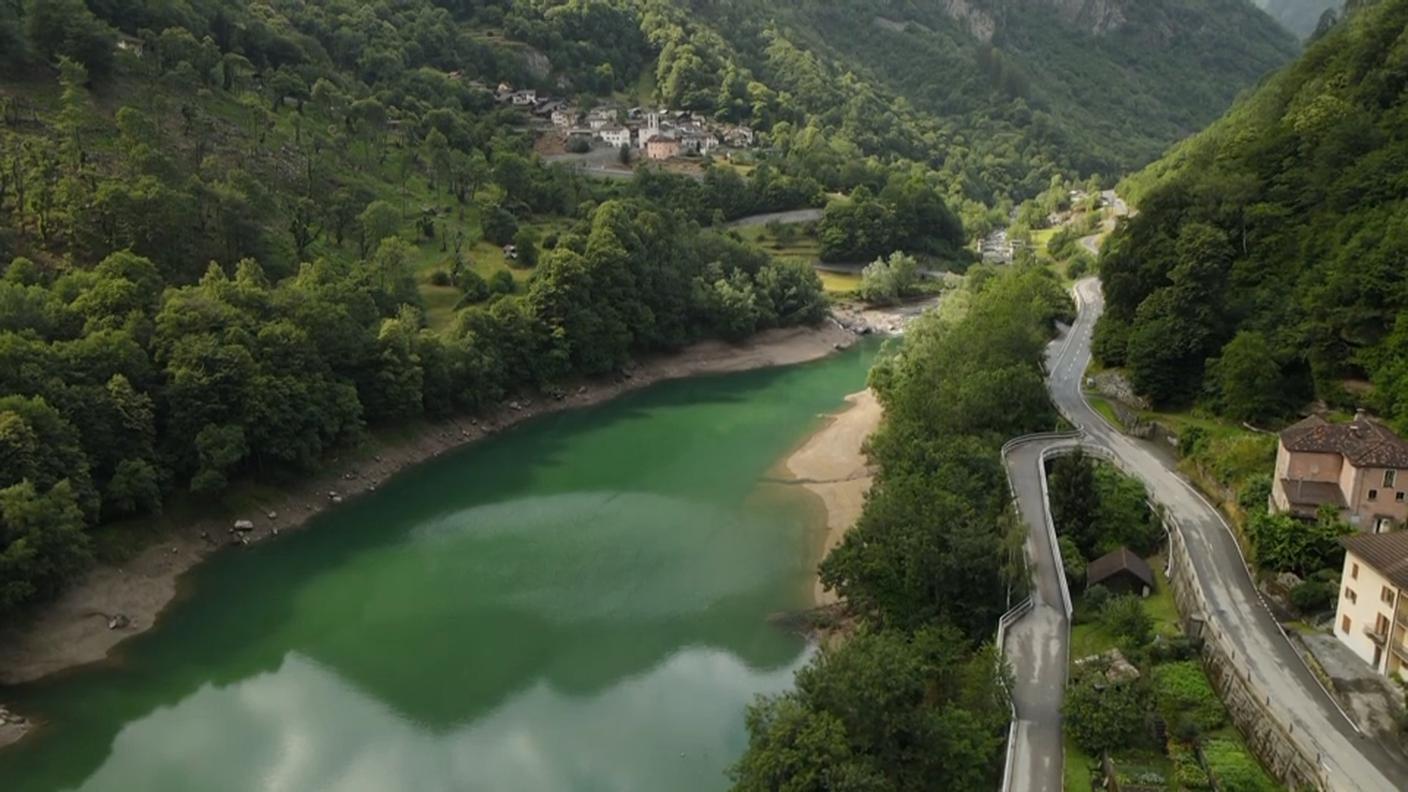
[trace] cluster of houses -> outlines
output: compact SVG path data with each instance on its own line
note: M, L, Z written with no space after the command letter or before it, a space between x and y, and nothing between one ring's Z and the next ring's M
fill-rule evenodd
M1408 521L1408 443L1385 425L1361 412L1349 423L1331 423L1315 415L1286 428L1280 435L1269 506L1272 511L1311 520L1326 508L1357 530L1339 541L1346 550L1333 628L1336 637L1379 673L1390 676L1408 670L1408 574L1408 531L1401 530Z
M643 152L648 160L666 160L685 155L706 155L723 145L733 149L745 149L754 146L755 138L753 130L747 126L715 122L687 111L658 110L639 107L624 109L611 106L600 106L583 111L562 99L539 96L535 89L514 90L508 84L500 84L495 96L498 102L520 108L549 122L564 139L596 140L614 148L624 147Z

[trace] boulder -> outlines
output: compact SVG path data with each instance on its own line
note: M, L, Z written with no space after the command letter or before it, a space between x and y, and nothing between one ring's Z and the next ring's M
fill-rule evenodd
M1300 585L1303 581L1300 577L1291 572L1282 572L1276 575L1275 580L1278 585L1288 592Z
M246 519L234 521L233 530L237 532L246 532L253 531L255 527L253 521Z
M124 629L130 625L130 618L120 612L108 617L108 630Z

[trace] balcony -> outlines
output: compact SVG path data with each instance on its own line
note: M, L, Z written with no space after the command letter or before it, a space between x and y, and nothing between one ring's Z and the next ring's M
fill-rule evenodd
M1382 628L1375 626L1365 626L1363 629L1364 634L1377 644L1382 645L1386 644L1387 640L1387 625Z
M1401 661L1408 663L1408 646L1401 642L1396 642L1391 645L1391 649L1394 655Z

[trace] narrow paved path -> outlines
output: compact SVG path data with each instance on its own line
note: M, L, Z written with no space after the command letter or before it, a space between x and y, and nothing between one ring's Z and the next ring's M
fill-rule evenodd
M1081 443L1106 450L1143 481L1153 499L1162 505L1185 539L1213 628L1229 636L1256 688L1269 693L1272 705L1299 740L1317 754L1329 789L1383 792L1408 789L1408 767L1373 741L1360 735L1309 671L1259 597L1236 542L1219 512L1175 470L1171 455L1153 444L1125 436L1113 428L1086 403L1080 388L1089 359L1091 331L1104 306L1099 282L1092 278L1077 283L1078 321L1048 351L1048 388L1057 407L1082 434ZM1012 790L1059 790L1061 786L1059 705L1064 685L1052 687L1057 675L1048 668L1058 647L1065 647L1067 625L1061 603L1052 603L1049 591L1060 595L1060 575L1049 547L1039 461L1041 450L1069 440L1046 439L1022 445L1008 453L1008 475L1029 530L1028 550L1037 583L1038 608L1011 629L1006 651L1018 675L1014 696L1019 721Z
M726 226L730 228L739 228L763 225L773 222L784 224L799 224L821 220L825 210L818 208L802 209L758 214L742 217L727 223Z

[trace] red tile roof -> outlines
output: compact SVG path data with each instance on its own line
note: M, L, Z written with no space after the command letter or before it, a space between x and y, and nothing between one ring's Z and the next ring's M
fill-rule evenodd
M1280 435L1281 442L1291 452L1336 453L1341 454L1356 467L1408 468L1408 444L1377 420L1359 414L1353 421L1343 424L1332 424L1317 416L1311 416L1283 430Z

